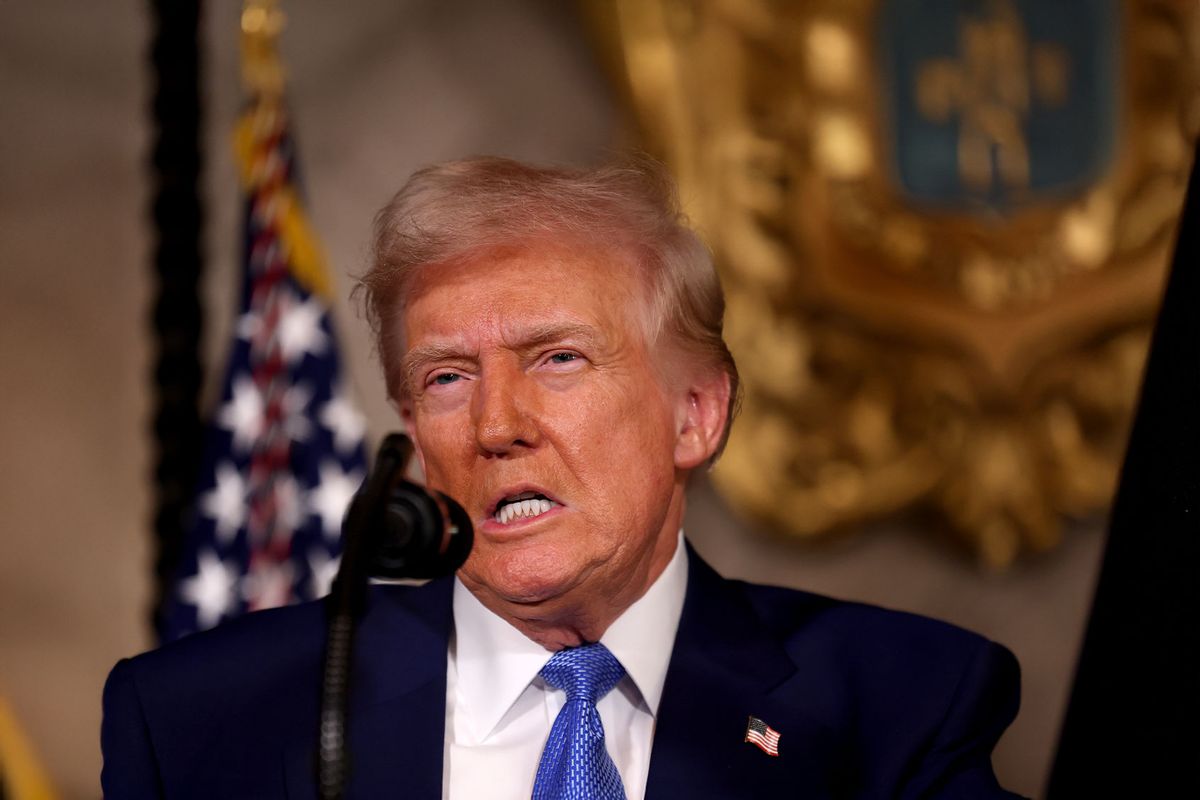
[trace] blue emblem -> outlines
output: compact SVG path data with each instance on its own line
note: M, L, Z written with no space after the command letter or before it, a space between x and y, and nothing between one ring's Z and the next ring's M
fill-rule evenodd
M879 13L880 67L890 126L893 167L900 187L914 202L947 210L971 208L1005 211L1030 202L1063 198L1088 186L1102 175L1114 152L1119 90L1118 37L1120 10L1115 0L1052 2L1048 0L887 0Z

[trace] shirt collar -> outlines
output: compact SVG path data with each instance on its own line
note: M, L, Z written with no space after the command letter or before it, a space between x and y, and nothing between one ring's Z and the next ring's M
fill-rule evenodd
M616 619L600 640L624 667L638 689L651 714L656 716L683 607L687 585L688 565L682 532L680 531L675 552L663 572L645 594Z
M468 723L478 739L486 738L537 675L550 656L546 650L488 609L456 577L453 594L453 609L455 624L454 656L457 673L457 690L468 713ZM656 714L686 593L688 565L681 530L674 556L656 582L609 627L600 640L621 663L639 691L651 714Z

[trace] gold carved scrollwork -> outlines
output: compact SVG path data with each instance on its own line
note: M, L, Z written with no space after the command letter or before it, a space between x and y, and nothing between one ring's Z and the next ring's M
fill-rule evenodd
M1104 510L1114 487L1200 116L1197 17L1190 4L1145 0L1113 5L1118 58L1114 153L1096 174L1066 191L1039 194L1031 184L1030 114L1062 107L1083 75L1061 43L1039 39L1026 29L1016 0L983 0L980 12L957 19L958 52L922 61L911 87L915 110L930 122L955 121L957 170L962 185L980 197L1002 189L1010 201L933 208L914 201L898 185L886 98L896 76L883 74L878 31L885 0L617 0L584 4L612 63L617 67L647 147L665 159L678 177L686 210L715 252L728 296L727 335L746 380L743 414L713 479L734 507L797 537L810 538L917 507L933 508L985 563L999 567L1057 544L1064 520Z

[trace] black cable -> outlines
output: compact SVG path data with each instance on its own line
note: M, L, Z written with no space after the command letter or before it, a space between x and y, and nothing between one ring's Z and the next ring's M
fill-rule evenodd
M413 448L407 437L390 433L381 445L370 475L351 503L342 525L343 550L338 575L327 602L328 623L319 729L317 779L321 800L340 800L349 775L348 750L348 706L355 634L358 621L366 611L369 577L428 579L452 574L467 560L473 541L473 529L464 508L450 498L407 481L404 476Z

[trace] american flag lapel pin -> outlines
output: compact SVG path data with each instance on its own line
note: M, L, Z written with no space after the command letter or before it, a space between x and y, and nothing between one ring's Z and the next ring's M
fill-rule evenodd
M768 725L762 720L754 716L749 716L744 741L754 744L770 756L779 757L778 747L781 737L779 733Z

